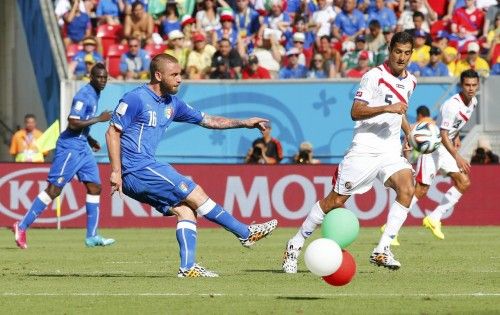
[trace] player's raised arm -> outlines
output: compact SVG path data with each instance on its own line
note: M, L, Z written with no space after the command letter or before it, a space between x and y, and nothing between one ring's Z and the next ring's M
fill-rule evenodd
M121 142L120 135L121 137L121 132L118 128L113 125L110 125L106 133L106 141L108 149L108 154L111 166L112 171L110 177L110 183L112 187L112 194L117 190L122 196L122 180L120 149Z
M199 124L201 126L210 129L221 129L244 128L257 128L261 130L265 130L266 129L264 125L265 122L268 122L268 120L263 118L255 117L244 119L235 119L219 116L214 116L207 114L205 114L202 120Z

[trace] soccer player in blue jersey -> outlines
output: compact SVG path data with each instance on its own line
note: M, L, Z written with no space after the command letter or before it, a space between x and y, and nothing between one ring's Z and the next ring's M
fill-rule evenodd
M16 244L22 249L27 249L26 230L57 196L59 196L63 188L76 174L80 181L84 183L87 189L86 201L87 223L87 230L85 243L88 247L112 245L116 240L104 238L96 233L99 217L99 207L101 188L99 173L96 161L91 150L96 151L100 150L100 144L89 135L90 126L96 123L109 121L112 112L106 111L96 116L100 93L106 86L108 74L104 64L98 63L91 70L90 83L81 88L74 96L68 120L68 128L60 135L56 145L56 150L52 165L48 175L48 187L39 194L21 221L14 223L13 228Z
M195 258L197 237L196 224L196 216L200 215L222 226L236 236L244 247L248 247L269 234L277 227L277 220L272 220L262 224L247 225L240 222L209 198L202 188L188 178L178 173L170 164L157 162L154 156L156 149L166 130L172 122L185 122L212 129L253 128L265 129L264 123L268 120L262 118L234 119L210 115L199 111L175 96L181 83L181 69L176 58L166 54L160 54L153 58L150 65L150 83L141 86L125 94L112 114L111 124L106 134L106 138L112 170L110 180L113 192L123 193L138 201L148 204L165 215L175 215L177 219L176 237L180 248L180 267L178 273L178 277L217 277L217 274L198 265Z

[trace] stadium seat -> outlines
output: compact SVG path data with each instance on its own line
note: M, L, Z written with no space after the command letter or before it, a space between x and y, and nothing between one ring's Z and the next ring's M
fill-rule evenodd
M108 54L106 58L106 62L108 69L109 75L116 78L120 73L120 59L122 55L128 51L128 47L127 45L117 44L114 44L110 45L108 50Z
M162 53L168 48L167 45L161 44L147 44L144 48L145 51L147 51L151 58L161 53Z
M108 54L109 47L114 44L119 44L120 40L122 36L122 32L123 28L122 25L113 25L103 24L97 27L97 38L101 41L103 52L103 56L106 58Z
M72 59L75 54L79 51L83 49L83 46L78 44L70 44L66 49L66 54L67 62L69 63Z

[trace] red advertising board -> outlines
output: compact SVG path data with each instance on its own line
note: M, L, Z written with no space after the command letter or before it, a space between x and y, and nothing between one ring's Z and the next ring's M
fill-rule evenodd
M315 202L327 194L331 189L331 179L336 167L335 165L315 165L309 166L287 165L270 166L260 165L176 165L181 174L192 177L208 194L211 198L222 205L237 218L245 222L259 222L274 218L278 219L282 227L299 226ZM46 187L46 178L51 164L27 164L5 163L0 165L0 226L9 226L17 220L21 219L39 192ZM500 176L500 166L473 166L471 176L472 184L470 189L462 198L457 206L446 214L444 221L447 225L500 225L500 213L496 198L497 194L496 181ZM121 199L116 194L111 198L108 180L110 172L110 165L100 165L103 192L101 196L100 227L156 227L175 226L175 219L162 216L148 205L141 204L129 198ZM376 181L373 188L365 194L351 197L345 206L356 214L363 226L379 226L385 222L388 208L396 196L393 191L385 188L381 182ZM86 222L85 207L85 187L75 179L63 189L61 200L61 217L62 227L84 227ZM425 213L433 210L451 184L451 180L447 177L437 176L434 185L430 188L428 196L419 202L407 218L406 225L419 225ZM44 227L52 227L56 225L55 201L39 218L33 226ZM200 226L212 226L205 220L200 218Z

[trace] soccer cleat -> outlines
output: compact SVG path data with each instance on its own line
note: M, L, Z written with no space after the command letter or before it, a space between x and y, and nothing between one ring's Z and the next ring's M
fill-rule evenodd
M94 235L96 236L86 238L85 243L86 246L89 247L103 246L107 246L111 245L115 243L115 240L110 238L109 239L103 238L103 237L99 235Z
M26 236L26 230L23 230L19 228L19 222L15 222L12 227L12 231L14 232L15 240L16 243L18 247L22 249L26 249L28 246L27 247Z
M203 277L218 277L220 276L216 273L212 271L210 271L201 266L197 264L194 264L191 268L187 269L183 268L179 268L179 270L177 276L180 278Z
M393 246L400 246L400 244L398 240L398 235L396 235L393 240L392 240L390 245ZM383 233L385 230L386 225L384 224L380 229L381 232Z
M258 241L263 238L267 236L277 227L278 221L276 219L260 224L253 224L248 227L250 234L246 239L239 238L241 244L245 247L250 247Z
M432 219L428 216L426 216L423 220L423 226L427 228L431 229L432 232L434 236L441 240L445 238L443 233L441 230L441 223L440 221L436 221Z
M398 270L401 266L400 262L395 259L394 256L388 247L382 252L377 252L375 248L371 255L369 261L373 264L377 266L382 266L389 269L394 270Z
M292 244L291 240L289 240L286 246L285 251L283 257L283 261L282 268L285 273L297 273L298 258L300 254L302 247L297 246L293 244Z

